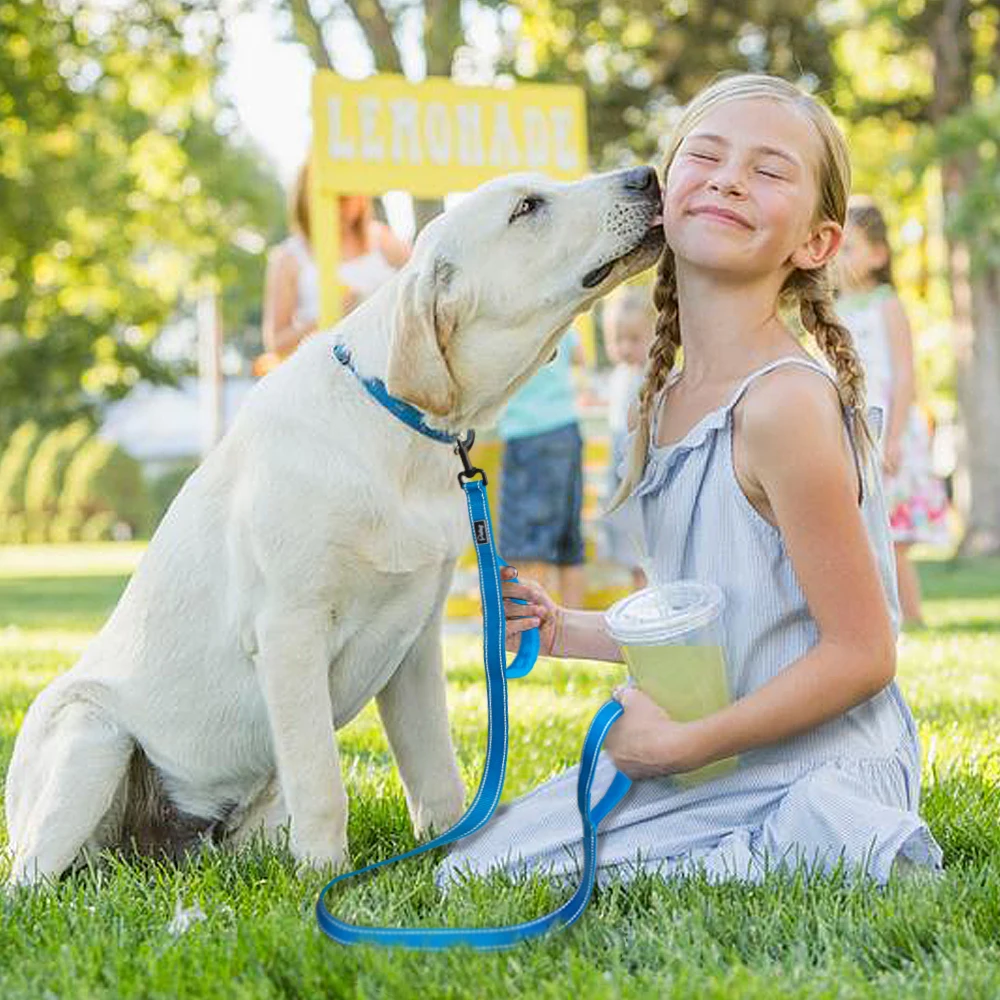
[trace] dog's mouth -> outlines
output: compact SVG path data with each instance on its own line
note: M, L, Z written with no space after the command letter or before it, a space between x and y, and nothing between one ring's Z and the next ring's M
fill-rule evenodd
M618 264L625 264L628 269L633 265L640 264L635 270L640 270L653 262L663 249L665 242L665 238L660 217L656 217L639 242L624 254L600 265L585 274L582 280L583 288L590 290L596 288L610 276Z

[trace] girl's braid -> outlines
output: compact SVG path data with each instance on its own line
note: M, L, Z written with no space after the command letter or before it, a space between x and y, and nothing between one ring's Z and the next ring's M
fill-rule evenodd
M799 301L799 313L802 324L814 338L820 349L835 371L840 399L848 413L853 435L863 457L867 458L874 444L866 416L866 390L864 370L855 348L852 335L836 314L826 266L813 270L801 270L796 273L792 285Z
M626 475L609 505L610 512L617 509L629 496L642 475L650 440L650 429L653 407L672 370L680 344L680 332L674 255L670 248L666 247L658 265L656 282L653 293L654 304L658 312L654 340L650 350L643 383L639 393L638 417Z

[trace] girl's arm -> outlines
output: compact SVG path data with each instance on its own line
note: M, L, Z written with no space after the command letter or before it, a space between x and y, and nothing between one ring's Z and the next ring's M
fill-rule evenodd
M818 643L769 682L723 710L694 723L695 765L794 737L836 717L879 692L895 674L895 642L887 602L858 502L858 481L838 402L833 391L818 394L815 374L785 370L765 378L746 395L741 427L747 467L765 494L820 635Z
M895 642L884 591L858 504L858 484L839 405L832 388L817 393L816 374L787 370L770 374L751 387L743 402L739 442L754 487L765 495L820 634L818 644L768 682L726 708L695 722L681 723L669 719L645 694L633 688L615 693L626 709L607 737L606 748L620 770L635 778L694 769L710 762L794 737L834 718L877 693L893 679L895 668Z
M292 254L285 249L275 249L269 257L266 272L263 308L262 335L265 349L283 356L291 353L303 337L315 329L314 325L300 325L295 318L297 299L297 264Z
M541 585L531 580L514 580L515 567L503 567L501 571L506 623L506 644L509 651L518 649L520 632L536 627L540 629L540 651L542 655L564 658L590 659L611 662L622 662L621 650L605 629L603 612L568 609L555 604ZM526 605L515 604L512 597L527 601Z
M377 244L388 263L398 270L408 261L411 254L411 249L407 244L395 235L391 228L379 222L374 222Z
M884 308L892 371L892 394L885 441L884 458L887 471L894 473L898 470L900 441L915 397L915 384L912 333L905 310L898 296L893 295L884 304Z

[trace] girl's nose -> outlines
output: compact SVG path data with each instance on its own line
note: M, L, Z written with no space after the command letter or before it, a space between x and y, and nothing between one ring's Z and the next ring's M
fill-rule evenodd
M710 190L730 195L745 193L745 184L738 171L732 166L724 165L709 178L708 185Z

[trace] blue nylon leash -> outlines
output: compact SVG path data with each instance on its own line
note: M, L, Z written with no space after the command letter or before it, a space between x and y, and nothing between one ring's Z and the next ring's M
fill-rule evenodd
M489 820L499 802L504 783L508 742L507 679L526 676L533 667L540 647L537 628L523 634L516 659L506 666L504 616L499 567L506 565L495 549L485 478L470 481L469 476L482 471L472 467L460 442L457 448L466 468L458 478L465 492L478 566L484 622L483 639L487 694L488 728L485 767L475 798L463 817L447 832L407 852L332 879L321 891L315 908L319 928L332 939L344 945L369 944L433 951L461 945L484 951L501 950L540 935L557 925L569 926L581 916L591 896L596 878L597 830L600 823L621 800L632 781L619 771L597 805L591 805L591 789L599 755L608 731L623 710L617 701L609 700L598 711L590 725L582 750L577 796L582 822L584 865L580 883L573 896L554 911L534 920L499 928L398 928L354 925L334 917L325 904L326 894L338 883L407 858L414 857L472 834Z

